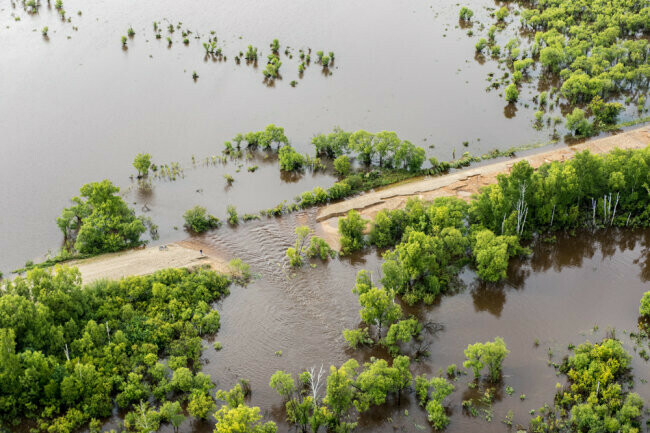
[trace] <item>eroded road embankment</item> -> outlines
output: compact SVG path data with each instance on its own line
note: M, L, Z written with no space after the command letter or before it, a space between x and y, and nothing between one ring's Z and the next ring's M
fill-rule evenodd
M105 254L92 258L74 261L67 264L78 268L81 273L83 282L88 283L101 279L119 279L132 275L148 275L162 269L183 267L190 268L206 265L221 272L229 272L226 262L217 257L208 250L200 251L203 247L190 241L184 241L168 245L162 248L158 246L140 249L136 249L115 253Z
M409 198L417 197L425 201L444 196L454 196L467 201L484 186L495 183L498 174L508 173L513 165L519 161L527 160L535 169L547 162L567 160L573 158L576 153L585 150L598 154L610 152L616 148L625 149L638 149L650 145L650 125L608 137L590 140L574 146L556 149L549 151L458 171L448 175L422 178L405 183L362 194L353 198L323 207L318 214L319 232L333 248L339 248L339 239L337 227L339 217L344 215L351 210L357 210L365 219L372 220L381 209L395 209L404 207Z

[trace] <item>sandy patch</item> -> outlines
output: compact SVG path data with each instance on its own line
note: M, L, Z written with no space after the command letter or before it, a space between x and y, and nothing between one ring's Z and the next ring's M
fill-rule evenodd
M208 264L213 269L223 272L227 271L227 262L208 253L205 249L202 256L198 248L194 248L188 243L181 242L173 244L168 244L166 248L152 247L102 255L87 259L72 261L66 265L78 267L81 273L83 282L88 283L100 279L118 279L131 275L147 275L166 268L176 268L180 267L191 268Z

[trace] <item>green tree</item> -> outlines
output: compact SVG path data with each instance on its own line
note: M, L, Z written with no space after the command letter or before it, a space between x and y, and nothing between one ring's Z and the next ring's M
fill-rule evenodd
M222 225L218 218L208 214L205 208L198 205L186 211L183 215L185 222L185 227L196 233L201 233L211 229L218 228Z
M566 118L566 125L569 130L575 133L575 135L582 137L586 137L591 135L593 130L592 126L586 118L585 113L582 109L576 107Z
M347 155L339 155L334 161L334 168L337 173L342 176L347 176L350 172L351 168L351 164L350 159Z
M341 247L341 254L346 255L361 249L365 246L365 241L363 233L367 225L367 221L363 219L359 213L354 210L350 210L345 218L339 218L338 223L338 231L341 237L340 239Z
M74 206L63 211L57 222L67 240L74 237L76 231L75 249L84 254L92 254L117 251L127 248L133 247L143 244L139 237L147 230L141 220L135 217L134 213L119 195L119 188L107 180L84 185L80 190L80 197L73 198Z
M502 363L509 352L504 341L499 336L492 342L470 344L465 351L466 361L462 364L466 368L471 368L474 374L474 379L479 379L483 368L487 365L490 381L497 382L501 376Z
M646 317L650 317L650 291L646 292L645 292L642 298L640 303L639 312L642 316Z
M138 178L142 178L147 176L151 165L151 155L147 153L144 154L140 153L136 155L136 156L133 162L133 166L138 172Z
M271 377L270 381L269 386L277 392L286 399L288 400L295 391L295 387L294 382L291 376L287 373L283 371L276 371Z
M209 414L213 412L216 406L213 398L209 394L204 392L200 390L195 390L191 393L187 409L189 414L194 417L200 419L208 419Z
M519 93L515 84L511 83L505 90L505 98L507 102L512 103L516 102L518 98L519 94Z
M305 163L305 157L297 152L291 147L291 146L287 145L280 148L279 153L279 163L281 170L286 171L294 171L302 169Z
M472 253L476 263L478 276L483 280L490 282L496 282L506 278L509 259L517 245L517 240L515 236L496 236L492 231L485 229L477 232L474 236L474 245L472 249Z

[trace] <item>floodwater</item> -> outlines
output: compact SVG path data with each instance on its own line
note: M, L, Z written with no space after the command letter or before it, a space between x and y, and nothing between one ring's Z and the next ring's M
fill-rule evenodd
M551 130L533 130L533 110L522 107L538 90L531 85L521 92L522 102L513 111L496 92L486 92L488 72L503 75L495 61L473 57L481 23L489 24L489 10L499 5L489 0L471 0L465 4L474 10L473 38L458 24L458 4L400 0L320 1L287 2L244 0L178 2L174 1L98 1L64 0L70 23L60 21L53 2L43 1L38 14L27 14L20 1L0 3L0 199L0 269L5 273L60 247L62 239L54 221L82 184L107 178L126 190L131 187L132 159L138 152L149 152L157 164L176 161L186 168L186 178L175 182L155 182L147 194L127 193L138 214L145 204L160 227L161 243L183 239L182 212L199 203L221 218L227 204L234 204L242 212L251 212L274 205L316 185L327 186L336 180L329 175L308 175L286 182L274 164L262 165L257 173L236 172L237 163L215 168L192 168L192 155L198 161L221 152L224 142L239 132L258 130L271 122L284 127L293 145L301 152L311 152L310 139L316 133L329 131L337 125L345 129L390 130L427 149L428 155L447 160L467 150L478 155L493 149L548 141ZM327 75L314 63L299 78L297 48L335 52L335 61ZM267 87L261 72L270 41L277 37L281 42L282 79ZM262 51L259 67L234 64L234 56L252 43ZM228 60L207 59L201 44L209 35L213 31ZM183 28L172 33L173 44L168 46L166 25L180 22ZM136 33L123 50L120 39L131 25ZM497 37L502 46L517 30L512 26ZM161 22L162 39L154 39L153 21ZM226 189L223 174L235 175L235 185ZM191 29L187 46L182 43L181 30ZM284 47L291 46L293 60L284 55ZM43 26L50 28L47 39L40 34ZM196 82L190 77L194 70L200 75Z
M455 382L456 390L447 400L451 421L446 432L484 431L499 432L507 428L501 421L510 409L514 411L514 424L528 425L529 411L553 402L556 382L566 383L548 363L550 348L553 362L560 363L570 344L577 345L587 340L598 342L613 330L633 358L634 390L647 401L650 395L648 364L635 351L626 333L637 330L638 305L650 278L650 230L582 232L573 237L559 234L555 244L535 243L530 259L512 261L506 282L496 285L482 284L469 269L459 276L458 287L431 306L420 305L404 309L432 327L424 333L423 348L428 347L430 355L413 364L413 374L435 375L452 363L462 366L466 345L503 337L510 351L503 365L503 382L496 386L492 422L486 421L483 412L477 417L470 416L460 405L463 400L480 397L486 384L482 383L477 391L467 388L472 376L462 376ZM231 294L218 305L223 325L216 338L224 347L217 353L206 340L203 371L211 375L219 388L230 389L241 377L250 380L253 392L250 404L260 406L265 416L280 425L280 431L293 431L286 423L282 400L268 385L270 377L277 369L296 375L305 369L338 366L352 357L365 362L372 356L386 357L385 353L369 349L349 350L342 336L342 330L359 326L358 301L351 291L356 274L361 269L372 271L376 281L380 276L381 256L375 249L352 257L323 262L314 259L315 267L305 266L297 271L288 267L284 252L293 243L295 225L312 224L314 212L300 212L284 218L252 223L233 231L218 231L200 239L205 245L249 262L258 278L246 287L234 287ZM399 406L395 399L362 415L358 432L382 432L432 430L413 394L405 392ZM187 421L181 431L188 433L207 433L213 430L212 422ZM414 355L415 346L406 347L405 354ZM514 395L507 396L505 386L514 387Z
M253 159L212 164L211 160L236 133L258 130L271 123L282 126L298 151L311 153L310 137L338 126L348 130L392 130L427 150L427 155L447 160L466 151L479 155L493 149L548 141L551 129L533 130L534 110L523 107L540 90L527 85L516 108L507 106L497 91L485 92L487 73L503 74L493 60L473 58L479 23L472 38L458 25L458 4L400 0L320 1L287 2L242 0L180 2L170 1L64 1L71 23L60 22L53 6L44 2L38 15L27 15L20 4L0 3L0 247L0 270L6 272L59 247L62 239L54 221L82 184L107 178L121 187L129 203L160 225L161 243L184 239L182 213L198 203L222 219L227 204L234 204L241 214L266 209L316 186L328 187L337 179L326 173L280 174L275 156L253 155ZM451 419L447 432L503 431L502 418L512 408L515 424L527 424L530 410L552 402L556 381L563 382L547 364L549 347L556 363L567 353L567 345L602 339L609 327L632 349L623 331L636 329L639 300L648 287L650 231L602 231L537 245L531 259L513 262L506 282L497 286L480 284L470 270L460 274L457 292L442 297L437 304L406 309L432 327L422 342L431 354L413 366L414 373L433 375L453 362L461 366L466 345L503 336L511 352L504 364L504 382L497 391L492 422L463 413L461 402L477 394L467 387L468 377L461 377L448 401ZM268 387L269 378L278 368L296 374L306 368L339 365L351 357L364 361L381 352L347 350L341 330L359 325L358 303L351 291L357 271L368 268L379 279L381 256L375 251L296 270L288 269L284 254L297 224L313 224L314 210L218 230L197 238L216 253L248 261L259 277L246 288L236 288L219 306L223 326L216 338L224 347L218 353L206 342L204 369L222 389L231 388L241 377L250 380L253 391L251 402L287 431L281 398ZM361 416L359 429L362 433L431 430L413 395L404 395L399 406L392 401ZM234 64L234 55L251 43L261 49L263 60L274 37L295 50L293 60L282 54L282 79L267 87L259 67ZM185 174L174 181L153 179L148 189L131 180L133 156L148 151L157 164L179 162ZM296 48L309 48L337 54L329 75L314 64L299 78ZM647 363L634 354L635 388L646 400L650 395ZM228 59L219 62L205 57L201 43L213 29ZM475 11L474 20L488 25L489 9L501 5L488 0L473 0L463 3ZM194 32L185 46L177 29L168 48L166 24L179 22ZM213 430L210 422L187 421L183 433L206 433ZM131 25L137 33L124 50L119 41ZM154 39L152 21L162 21L163 39ZM512 27L496 39L502 47L515 31ZM236 178L232 186L225 184L224 173ZM40 28L49 26L49 38L42 38ZM505 395L506 384L516 389L513 396ZM620 119L632 118L632 107Z

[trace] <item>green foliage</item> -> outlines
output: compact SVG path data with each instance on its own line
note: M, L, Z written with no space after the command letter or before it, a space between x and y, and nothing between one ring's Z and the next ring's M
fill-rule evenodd
M70 245L74 239L74 249L83 254L94 254L106 252L112 252L141 245L140 237L146 230L142 221L135 217L134 211L129 208L122 198L118 194L120 189L107 180L86 184L80 190L80 196L72 199L74 205L63 210L61 216L57 218L57 224L63 233L65 243Z
M480 40L475 44L475 48L477 53L481 53L486 46L488 46L488 41L484 38L480 38Z
M583 343L574 350L574 354L564 361L559 370L566 375L570 384L564 388L560 385L556 394L554 408L531 420L531 428L541 428L545 425L559 426L550 431L560 431L559 427L566 425L572 431L592 431L596 432L615 431L633 432L638 430L644 402L637 394L627 392L624 387L628 380L631 358L625 351L618 340L606 339L599 344Z
M307 240L312 232L307 226L298 226L295 230L297 237L294 246L287 249L286 255L289 259L291 266L298 267L302 266L304 258L307 252Z
M231 391L217 391L217 398L226 402L213 416L216 418L215 433L274 433L278 430L275 423L271 421L265 423L261 423L262 417L259 407L249 407L244 402L244 392L239 383Z
M448 425L449 420L445 413L443 405L444 399L454 391L455 387L445 379L441 377L435 377L428 381L425 375L416 376L415 383L416 395L417 395L420 405L425 407L428 415L428 419L436 430L442 430Z
M359 302L361 309L359 312L361 320L368 325L377 326L378 334L381 337L382 327L387 324L391 324L397 321L402 315L401 307L394 300L395 294L393 291L371 286L367 287L358 283L353 291L359 296Z
M342 176L347 176L350 172L351 168L351 164L350 159L347 155L339 155L334 161L334 168L337 173Z
M133 166L138 172L138 177L147 177L148 173L151 166L151 155L147 153L143 154L139 153L135 158L133 162Z
M350 348L355 349L362 345L370 345L374 343L374 340L370 337L369 332L367 327L362 329L356 329L352 330L346 329L343 331L343 335Z
M367 221L363 219L359 213L353 210L348 212L347 216L338 220L338 231L341 237L340 239L341 247L341 254L346 255L361 249L365 246L365 241L363 232L367 225Z
M201 373L194 375L187 365L198 366L202 347L201 337L218 331L219 315L210 306L228 291L229 280L224 276L205 270L166 269L147 276L130 277L117 281L102 280L82 287L80 272L75 268L58 267L53 271L36 269L8 283L0 295L0 381L1 422L8 423L21 419L38 419L47 425L57 426L55 431L68 431L80 428L94 418L105 418L111 414L116 403L120 408L133 409L124 421L132 426L157 425L161 420L173 422L180 413L168 404L161 407L160 414L145 404L136 405L141 401L161 402L171 390L181 399L195 392L207 393L213 386L209 377ZM168 367L158 361L165 356L176 371L171 375Z
M647 9L636 4L620 0L602 2L591 0L576 2L569 0L561 0L553 2L541 2L524 4L521 14L521 30L535 35L531 40L531 60L544 66L545 72L534 78L551 84L551 92L560 91L571 109L582 103L587 103L597 96L604 100L617 97L623 92L641 90L647 86L648 74L647 56L649 52L647 14ZM498 25L503 26L509 10L504 6L494 14ZM514 58L513 53L519 49L508 50L505 58L499 59L507 61ZM495 26L488 33L491 43L495 40ZM611 111L605 118L613 115L617 108L612 106L606 108ZM599 120L603 125L607 123Z
M198 205L186 211L183 215L185 222L185 227L196 233L201 233L211 229L218 228L222 225L218 218L208 214L205 208Z
M319 257L323 260L327 260L329 258L335 258L337 255L336 251L331 248L324 239L317 236L312 236L310 240L310 245L306 252L307 256L311 258L315 257Z
M498 21L504 21L505 19L509 14L509 12L507 6L503 6L497 11L495 15Z
M591 110L595 117L597 121L604 125L612 125L616 123L619 114L623 107L620 103L605 103L600 96L595 96L590 105Z
M572 112L566 116L566 125L569 130L575 133L576 136L583 137L587 137L593 134L593 128L589 121L586 119L585 112L581 109L576 107Z
M518 241L516 236L496 236L491 230L486 229L475 232L472 253L476 263L478 276L483 280L491 282L496 282L506 278L509 258L518 251Z
M408 318L410 319L399 320L398 322L391 324L385 337L381 342L388 349L392 356L396 356L399 352L399 348L398 343L407 343L419 335L422 329L422 326L418 320L414 318Z
M473 15L474 14L472 10L464 6L460 8L459 15L459 19L462 20L467 21L471 20L471 19Z
M293 149L293 147L287 145L280 148L279 153L279 163L281 170L288 171L296 171L302 169L306 162L305 157Z
M288 400L291 396L296 390L292 377L287 373L283 371L276 371L271 377L270 381L269 386L277 392L286 399Z
M228 205L226 209L227 215L227 220L230 225L237 225L239 222L239 217L236 209L234 205Z
M644 316L645 317L650 317L650 291L646 292L645 292L641 300L639 310L640 315Z
M492 342L470 344L465 351L466 361L462 364L466 368L471 368L474 374L474 378L477 380L481 377L481 372L486 365L488 366L488 374L490 382L497 382L501 374L502 363L509 352L504 341L499 336Z
M506 101L511 103L516 102L519 96L519 93L515 84L511 83L505 90L505 97Z
M317 155L326 156L331 158L335 158L343 154L348 152L349 146L349 140L351 133L344 131L338 127L336 127L333 132L326 135L321 133L313 137L311 141L315 148Z

